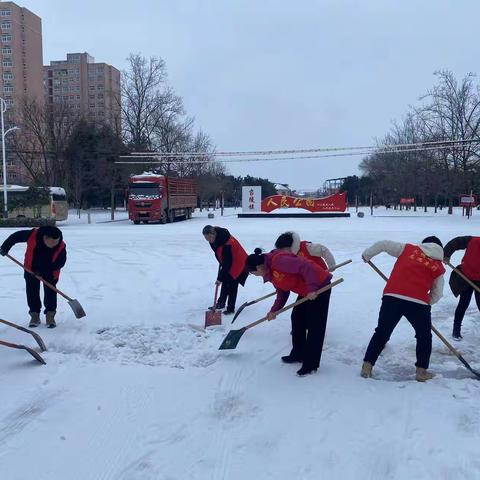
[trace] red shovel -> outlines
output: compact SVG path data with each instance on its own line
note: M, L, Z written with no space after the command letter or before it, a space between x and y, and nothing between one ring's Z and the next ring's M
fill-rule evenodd
M209 310L205 312L205 328L216 325L222 325L221 310L216 309L217 302L217 298L219 286L220 285L216 284L215 290L213 307Z

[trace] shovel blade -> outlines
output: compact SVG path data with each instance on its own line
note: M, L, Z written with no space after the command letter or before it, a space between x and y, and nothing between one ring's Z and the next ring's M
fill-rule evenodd
M78 319L82 318L86 316L86 314L83 308L79 302L78 300L74 299L68 301L69 306L70 306L74 313L77 319Z
M34 350L28 347L24 347L25 350L29 353L40 363L44 365L46 365L46 363L44 359Z
M219 348L220 350L229 349L235 349L241 337L242 337L246 330L247 329L243 328L239 330L231 330L227 335L223 341Z
M217 310L213 311L206 311L205 314L205 328L209 327L210 326L221 325L222 323L221 311Z

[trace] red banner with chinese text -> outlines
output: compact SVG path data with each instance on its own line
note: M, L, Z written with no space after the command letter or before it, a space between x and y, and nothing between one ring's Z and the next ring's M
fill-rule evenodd
M325 197L316 199L312 198L299 198L282 195L276 195L268 197L262 200L261 209L264 212L270 212L279 208L299 208L307 210L311 212L343 212L347 209L346 192L338 193Z

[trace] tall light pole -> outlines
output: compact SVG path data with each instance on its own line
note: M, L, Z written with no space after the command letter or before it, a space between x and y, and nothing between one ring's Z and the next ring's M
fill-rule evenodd
M3 216L6 220L8 217L7 192L7 173L6 162L5 141L5 137L9 132L20 129L17 127L12 127L5 131L4 128L4 114L7 108L7 104L3 98L0 98L0 108L1 126L2 148L3 172L4 201L4 209Z

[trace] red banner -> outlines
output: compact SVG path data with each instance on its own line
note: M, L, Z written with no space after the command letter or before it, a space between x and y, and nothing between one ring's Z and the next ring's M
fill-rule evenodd
M317 199L311 198L300 198L282 195L276 195L268 197L262 200L261 209L264 212L270 212L279 208L299 208L307 210L311 212L343 212L347 209L346 192L333 194L327 197Z
M403 205L413 205L415 202L415 198L400 198L400 204Z

